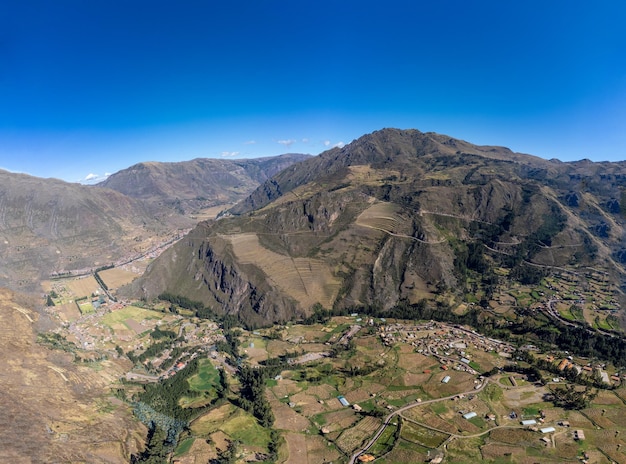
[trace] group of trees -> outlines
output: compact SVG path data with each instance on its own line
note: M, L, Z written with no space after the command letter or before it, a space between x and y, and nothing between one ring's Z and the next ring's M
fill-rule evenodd
M264 394L266 380L280 372L280 368L273 367L262 367L254 368L247 366L241 366L238 371L238 377L241 383L240 394L241 398L238 400L239 406L251 413L257 418L263 427L271 427L274 422L274 416L269 403Z
M549 399L553 402L555 406L567 409L579 410L587 408L592 400L597 396L597 390L593 390L589 387L587 387L583 390L576 388L576 385L559 386L555 387L549 395Z

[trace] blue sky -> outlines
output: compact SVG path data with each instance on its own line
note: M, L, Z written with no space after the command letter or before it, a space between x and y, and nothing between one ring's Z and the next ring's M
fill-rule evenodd
M204 157L253 157L292 152L317 153L385 126L440 132L478 144L495 144L546 158L609 160L626 160L626 3L619 1L481 2L396 0L238 1L40 1L0 2L0 168L77 182L90 174L101 176L141 161L176 161Z

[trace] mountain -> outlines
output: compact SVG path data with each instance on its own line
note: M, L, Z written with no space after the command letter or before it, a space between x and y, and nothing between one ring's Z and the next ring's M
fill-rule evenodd
M615 300L623 299L622 286L626 256L624 212L626 208L626 163L560 162L517 153L503 147L479 146L443 135L412 130L385 129L364 136L342 148L335 148L285 169L268 180L216 222L199 224L190 234L156 260L127 291L136 296L152 298L165 291L201 301L219 311L235 314L251 326L305 317L316 308L356 308L367 305L387 310L403 302L414 303L424 299L443 304L460 304L471 292L488 301L496 285L508 282L531 283L550 273L565 272L581 277L589 268L608 277Z
M231 204L244 197L265 180L285 167L308 157L308 155L288 154L282 156L249 160L219 160L201 159L177 163L142 163L114 174L105 182L95 186L86 186L53 179L44 179L0 170L0 254L2 261L0 272L0 285L24 291L37 290L40 281L54 274L90 269L140 254L158 244L178 236L180 230L191 228L197 221L185 214L191 209Z
M92 267L113 262L127 254L136 252L173 231L193 226L192 221L180 215L160 211L154 207L110 189L89 187L53 179L46 179L0 171L0 254L2 258L2 268L0 272L0 286L30 290L36 289L41 280L49 277L51 273Z
M115 190L131 197L155 203L162 207L168 207L184 214L219 205L233 204L247 196L260 184L287 167L311 156L301 154L285 154L280 156L251 159L232 160L200 158L189 161L177 162L142 162L116 173L97 185Z

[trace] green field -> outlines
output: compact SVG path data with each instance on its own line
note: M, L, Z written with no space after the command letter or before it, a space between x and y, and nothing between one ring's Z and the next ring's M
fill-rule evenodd
M161 319L165 316L162 313L133 306L128 306L126 307L109 313L102 317L101 322L102 323L110 327L121 324L125 324L125 320L132 319L138 322L147 319Z
M188 438L184 440L178 445L178 446L175 451L175 455L178 456L182 455L188 452L193 444L193 443L195 439L193 438Z
M219 384L219 372L208 359L201 359L198 364L198 372L187 380L192 390L204 392L205 391L215 391L215 386Z
M378 456L382 455L386 453L392 449L395 443L396 435L399 426L388 425L380 436L368 451L368 453Z
M402 438L411 442L419 444L428 448L438 448L450 435L438 432L408 421L404 421L402 425L401 436Z

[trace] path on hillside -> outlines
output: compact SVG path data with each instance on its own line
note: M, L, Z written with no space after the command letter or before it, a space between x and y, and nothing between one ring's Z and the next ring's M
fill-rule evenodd
M358 223L354 223L362 227L363 227L381 231L386 233L391 236L410 239L426 244L440 244L448 241L444 239L437 241L428 241L420 239L419 238L403 234L399 234L391 232L385 229L369 225Z

